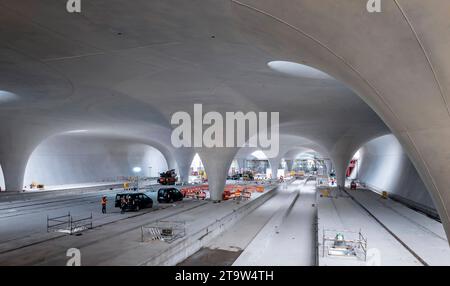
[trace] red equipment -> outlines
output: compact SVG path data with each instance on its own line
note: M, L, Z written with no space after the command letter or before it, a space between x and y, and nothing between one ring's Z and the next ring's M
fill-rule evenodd
M356 166L357 160L351 160L349 165L346 171L346 177L349 177L351 174L353 170Z
M178 178L177 179L177 175L174 169L161 173L160 174L160 178L158 179L158 183L162 185L174 185L176 182Z

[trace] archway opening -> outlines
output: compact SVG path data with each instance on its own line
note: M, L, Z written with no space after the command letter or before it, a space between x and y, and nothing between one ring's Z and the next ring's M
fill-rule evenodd
M237 159L233 159L232 164L231 162L230 167L228 171L228 177L232 177L238 175L240 172L240 167L239 163Z
M205 167L198 153L196 153L193 159L190 167L189 182L198 183L202 183L207 181L207 176L206 172Z
M287 177L299 179L304 179L310 177L315 178L317 182L317 186L323 187L336 186L335 178L332 161L328 156L324 156L324 153L305 147L296 147L285 153L284 158L285 163L283 166Z
M5 181L2 168L0 164L0 191L5 191L6 187L5 186Z
M249 155L244 161L243 175L250 180L263 180L270 177L271 169L270 164L266 155L263 150L256 150Z
M413 164L400 144L394 135L390 134L373 139L366 143L354 154L347 170L347 175L348 183L351 187L351 182L355 183L357 189L361 188L370 190L379 193L385 192L388 196L409 206L417 209L434 217L438 217L436 208L431 196Z
M79 133L66 133L48 138L37 147L29 158L25 172L24 183L26 189L40 188L49 189L67 189L70 185L81 186L87 186L102 183L129 181L130 177L139 177L151 182L150 178L158 177L161 171L167 170L168 164L163 154L155 148L146 144L134 142L126 139L103 136L86 135Z

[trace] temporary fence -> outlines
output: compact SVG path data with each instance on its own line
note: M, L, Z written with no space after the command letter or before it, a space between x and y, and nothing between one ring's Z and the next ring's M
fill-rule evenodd
M208 185L193 185L195 186L190 186L182 187L180 190L184 197L189 198L204 199L202 200L206 199L207 196L206 191L210 190Z
M322 240L322 257L329 256L336 256L353 257L361 259L365 261L367 260L367 238L361 233L361 229L359 232L344 230L323 229Z
M251 198L252 193L256 192L261 193L265 191L265 187L261 185L233 185L229 184L231 185L226 185L225 188L223 198L224 200L235 199L247 199Z
M318 188L324 188L329 187L329 180L328 176L318 176L316 182L317 189Z
M264 185L244 184L228 184L224 186L223 200L236 199L249 199L254 192L262 193L266 190ZM207 191L209 190L209 186L205 184L201 185L187 186L180 188L180 190L184 197L189 198L201 199L205 199L207 195Z
M92 229L93 224L92 223L93 218L92 214L88 217L74 219L74 218L69 211L67 215L53 217L47 216L47 232L58 232L72 234L78 232L88 229Z
M147 242L157 240L163 241L169 243L170 243L177 239L184 237L186 234L186 228L185 221L159 221L155 223L141 227L141 242Z

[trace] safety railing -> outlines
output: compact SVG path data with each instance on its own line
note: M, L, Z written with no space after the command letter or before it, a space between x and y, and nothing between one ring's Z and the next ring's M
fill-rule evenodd
M62 230L70 228L70 224L71 216L69 211L67 215L58 216L54 217L49 217L49 215L47 215L47 232L59 232Z
M47 215L47 232L58 232L72 234L88 229L92 229L93 225L93 219L92 212L89 217L79 218L75 219L68 211L68 214L61 216L51 217Z
M173 242L177 239L184 237L186 234L186 228L185 221L158 221L156 223L144 226L141 226L141 242L145 242L157 240L163 241L169 243Z
M367 238L360 232L362 231L356 232L347 230L343 230L323 229L322 240L322 257L329 256L333 256L337 257L342 256L351 257L351 256L367 261L367 253L368 247Z
M75 219L71 216L70 221L70 234L83 231L87 229L92 229L93 225L92 221L93 219L92 212L91 215L88 217L81 218Z

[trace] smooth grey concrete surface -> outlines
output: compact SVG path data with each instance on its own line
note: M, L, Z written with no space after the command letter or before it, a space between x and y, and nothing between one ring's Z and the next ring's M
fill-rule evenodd
M377 260L381 266L422 266L419 260L415 257L399 242L393 237L348 196L341 196L335 197L335 193L332 197L318 197L318 250L319 266L360 266L371 265L373 259ZM379 257L369 256L367 261L351 257L341 257L329 256L326 249L324 256L322 245L323 229L330 229L339 232L347 231L360 232L367 238L368 246L368 250L372 252L380 255Z
M383 120L402 144L432 196L449 235L450 229L448 207L450 203L450 194L447 189L450 182L448 158L450 133L448 99L449 81L447 76L450 65L450 56L444 51L448 50L448 34L443 33L448 25L448 12L450 3L446 1L389 1L383 4L383 13L368 14L365 8L366 3L362 1L309 1L291 2L245 0L232 2L238 4L236 10L246 31L253 32L249 37L262 48L275 54L285 54L299 62L303 60L349 85ZM269 25L271 29L260 29Z
M209 216L207 219L205 214L198 216L195 220L193 229L187 229L187 235L175 244L154 256L149 258L144 262L139 265L146 265L144 266L161 265L167 266L176 265L185 260L189 257L196 253L217 236L231 227L240 220L245 217L255 209L264 204L274 196L280 190L275 186L266 186L266 191L262 193L253 194L251 199L246 201L236 201L235 205L228 203L225 209L226 213L214 212L218 217ZM201 224L208 220L209 224Z
M428 191L410 160L405 153L397 139L392 135L386 135L369 141L359 149L359 157L356 169L352 172L351 179L355 178L362 182L369 188L375 190L380 193L385 191L392 195L398 196L414 203L427 209L434 210L436 209L433 201Z
M138 214L133 212L128 212L122 215L119 209L114 207L115 194L123 190L123 188L111 190L102 190L102 188L91 188L91 190L85 191L51 191L36 193L16 194L4 194L0 195L0 249L3 250L15 247L42 239L47 236L47 215L51 217L65 215L69 212L75 217L81 218L93 215L93 227L97 226L126 218ZM101 195L106 195L108 200L107 209L107 214L101 214ZM154 209L158 209L166 205L159 205L156 198L156 192L145 192L153 199L154 205ZM141 212L153 211L148 209Z
M295 188L286 187L294 181L290 179L284 183L279 185L278 190L262 203L219 234L203 244L199 250L176 265L182 266L228 266L232 265L242 252L252 241L265 226L268 222L277 212L277 210L284 208L286 204L289 204L289 198Z
M160 149L165 154L175 153L170 144L170 115L179 110L191 112L193 103L203 103L205 111L283 111L281 133L293 137L291 141L283 140L282 144L291 145L301 144L301 136L312 137L321 136L316 126L307 124L295 131L300 121L309 122L314 114L311 108L317 102L328 102L327 106L320 104L328 118L320 121L329 132L316 145L326 145L340 137L342 132L351 129L357 134L356 126L369 125L382 132L387 132L386 128L358 97L342 84L330 78L291 77L270 68L267 63L276 59L277 55L265 52L247 41L247 34L240 28L233 2L221 1L216 2L162 3L139 1L128 7L120 1L107 2L103 1L85 5L87 21L74 17L68 17L67 22L58 17L50 17L59 13L56 6L44 4L34 11L34 23L28 23L27 17L17 17L16 11L22 10L23 2L2 0L2 19L9 30L3 36L2 55L18 65L14 68L5 68L5 74L19 78L16 85L2 77L1 86L18 100L2 102L2 133L7 135L1 145L2 165L8 165L7 189L15 190L22 184L21 171L34 148L51 135L68 131L87 130L84 135L94 137L104 134L138 140ZM360 122L353 124L351 120L336 121L338 109L351 105ZM15 37L28 29L37 31L38 42L23 35L23 43L18 43ZM7 108L22 109L27 104L27 111L23 117ZM302 110L290 108L292 99L304 105ZM74 35L73 27L86 32L73 38L57 35ZM30 108L35 96L40 96L39 108ZM119 14L111 18L102 16L118 10L113 7L121 7ZM12 32L17 23L23 23L25 29ZM37 80L27 84L26 77L32 77ZM99 23L97 29L91 26L92 21ZM196 15L200 10L205 12L205 17ZM31 61L35 66L26 65Z
M209 253L217 253L217 255L227 253L224 261L220 262L220 257L216 257L212 258L217 265L232 265L239 256L253 241L278 212L279 210L287 208L295 194L293 195L293 188L286 188L286 183L280 185L276 194L266 202L257 208L230 228L219 235L214 239L203 247L200 251L182 263L181 265L207 265L211 259L208 257Z
M330 157L337 172L339 184L343 184L345 167L353 152L370 139L392 132L405 150L430 193L447 233L450 234L450 163L450 110L449 106L450 76L449 36L448 31L450 3L446 1L397 0L383 2L382 13L367 13L366 1L342 1L280 0L157 1L135 0L132 5L124 0L96 0L83 4L82 16L67 14L64 3L45 1L31 7L27 0L0 0L0 96L0 160L7 190L16 191L22 189L27 161L37 146L51 136L69 131L88 130L84 136L95 137L103 135L124 138L154 146L164 154L173 154L174 150L170 143L170 116L180 110L192 113L193 103L202 103L205 111L256 111L281 112L280 123L283 144L302 147L301 139L310 140L324 157ZM267 64L279 60L304 64L327 73L330 78L306 67L296 74ZM218 191L224 180L223 176L213 174L228 167L211 167L213 189Z
M121 176L135 176L138 174L133 173L133 167L140 167L142 170L139 176L152 177L158 177L160 172L168 170L168 163L162 153L156 149L147 145L132 142L125 140L116 140L109 138L95 138L82 136L78 133L74 133L61 136L56 136L51 138L40 144L32 154L27 164L24 180L24 185L29 185L33 182L49 185L74 184L76 183L97 182L107 180L113 180Z
M190 175L192 162L195 155L195 151L190 149L186 148L188 149L179 149L174 152L174 156L176 159L178 169L179 181L182 182L189 182L189 177Z
M193 265L217 265L219 266L232 265L239 256L267 224L276 214L279 210L287 208L290 203L294 189L290 187L288 188L286 184L280 184L277 193L263 204L254 210L231 227L214 238L195 254L179 264L184 266Z
M241 254L233 264L233 266L310 266L315 265L316 249L315 232L316 214L315 201L316 203L315 182L311 181L305 184L304 180L294 182L283 192L289 192L290 194L287 201L275 211L275 215L269 220L253 239L245 248Z
M287 188L281 187L276 195L205 246L179 265L185 266L194 265L215 265L219 266L228 265L315 265L317 255L319 265L352 265L356 266L375 265L380 253L380 265L405 265L418 266L422 265L419 260L365 211L344 193L336 198L320 198L316 194L314 181L309 181L306 186L303 180L294 182ZM391 200L382 200L379 195L369 191L358 190L348 192L366 207L403 242L417 255L429 265L448 265L450 248L446 239L442 224ZM339 257L322 256L321 240L323 228L341 231L361 231L368 240L368 260ZM319 219L319 231L315 228L317 208ZM316 197L319 201L318 208L313 206L316 202ZM333 196L339 195L338 191L332 191Z
M269 164L271 169L272 179L278 179L278 175L277 174L281 160L282 159L280 155L274 158L270 158L269 160Z
M198 152L199 155L205 168L208 179L208 183L210 195L211 200L216 201L222 200L222 196L223 192L225 186L229 168L239 148L205 148Z
M450 248L442 224L401 204L389 199L381 199L379 194L366 190L349 191L348 193L366 208L403 242L409 247L430 266L450 266Z
M113 265L136 265L146 258L147 253L142 252L142 249L138 252L140 255L133 254L128 257L119 256L126 254L128 250L133 249L139 245L140 235L140 226L154 221L160 219L164 219L183 211L188 211L203 204L202 202L187 201L178 208L167 208L160 211L152 212L107 224L84 233L80 236L70 235L59 236L51 240L47 239L37 243L35 242L31 245L21 246L12 251L3 252L0 256L0 264L5 265L65 265L67 261L66 253L67 249L74 247L78 248L83 252L82 265L97 265L101 263L106 264L110 263ZM153 248L154 252L158 248Z
M240 219L239 215L245 216L246 212L264 202L273 195L276 190L271 191L275 186L268 187L268 191L261 195L255 194L251 200L238 204L234 201L227 201L218 204L206 201L188 200L174 204L167 205L162 209L130 215L127 219L114 220L100 225L91 230L83 232L81 236L71 235L66 235L55 237L51 235L40 242L34 242L34 245L27 245L18 246L14 243L6 242L14 246L14 250L9 251L3 250L0 255L0 265L65 265L67 259L65 255L67 250L72 247L79 248L82 254L82 265L132 265L151 264L155 262L162 264L173 262L174 264L178 263L177 259L184 260L183 251L177 251L169 255L172 249L177 249L181 246L184 251L193 246L184 244L193 235L212 236L228 223L236 223L230 218ZM164 242L158 241L141 242L141 227L159 220L186 221L186 237L169 244ZM194 241L202 241L197 236Z

